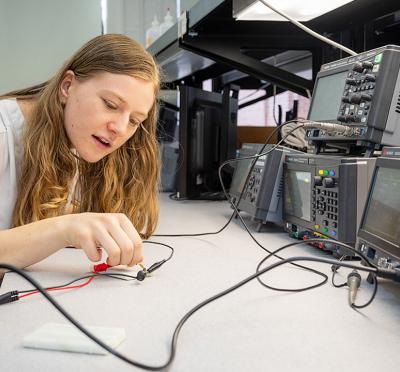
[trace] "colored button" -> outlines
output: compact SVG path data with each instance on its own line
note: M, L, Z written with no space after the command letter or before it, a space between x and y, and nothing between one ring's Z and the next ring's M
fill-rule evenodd
M336 236L337 234L337 232L333 230L332 229L331 234L332 236Z
M335 176L335 171L334 170L330 170L329 175L331 176Z
M317 224L314 226L317 231L320 227L321 226Z
M319 175L324 175L324 170L321 169L318 171Z
M324 229L323 227L323 232L328 233L329 229L325 227Z
M327 176L329 175L329 171L328 170L324 170L324 175Z
M382 53L377 55L376 55L374 59L374 63L380 63L382 59Z

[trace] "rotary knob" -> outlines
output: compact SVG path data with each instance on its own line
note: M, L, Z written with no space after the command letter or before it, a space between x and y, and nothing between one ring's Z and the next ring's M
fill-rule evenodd
M330 177L327 177L323 179L323 186L327 188L333 188L335 185L335 181L334 179Z

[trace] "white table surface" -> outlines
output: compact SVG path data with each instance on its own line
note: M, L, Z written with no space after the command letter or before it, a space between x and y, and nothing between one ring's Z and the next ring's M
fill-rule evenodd
M283 293L265 289L256 280L225 297L205 307L188 320L181 332L175 360L169 371L179 372L222 371L236 372L249 371L349 371L356 372L397 370L400 363L400 285L383 281L373 304L357 313L347 305L347 288L336 289L329 283L314 290L300 293ZM233 221L227 229L218 235L202 237L151 238L171 245L176 249L173 259L143 282L126 282L98 277L88 286L81 289L52 293L64 308L85 326L124 327L128 338L118 347L118 351L141 363L160 365L166 361L173 332L178 322L187 311L202 301L254 273L257 263L266 255L250 238L237 221ZM63 317L39 294L0 307L0 371L120 371L139 370L110 355L105 356L27 349L21 346L22 337L49 322L66 323ZM169 200L167 194L162 194L160 223L157 232L161 234L215 231L224 225L232 211L226 202L176 201ZM28 268L29 273L44 286L59 285L82 275L90 270L91 264L80 250L64 249L40 263ZM264 279L278 287L302 287L320 281L318 276L289 265L270 272ZM279 228L254 234L267 248L273 250L291 241ZM163 246L145 245L145 262L148 267L155 261L167 257L170 251ZM284 257L303 255L331 258L329 254L305 245L281 252ZM31 287L13 272L5 275L0 292ZM361 301L367 298L372 286L363 282L359 295ZM310 267L317 268L331 275L330 265L306 263ZM344 279L348 271L341 269L337 278L338 282Z

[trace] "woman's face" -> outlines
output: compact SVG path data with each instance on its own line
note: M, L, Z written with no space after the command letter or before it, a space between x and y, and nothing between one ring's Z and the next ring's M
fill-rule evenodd
M154 86L152 82L126 75L103 72L84 80L78 80L72 71L68 71L65 76L60 89L61 100L65 104L64 115L64 124L69 139L81 158L90 163L96 162L117 149L133 136L139 125L146 119L155 99Z

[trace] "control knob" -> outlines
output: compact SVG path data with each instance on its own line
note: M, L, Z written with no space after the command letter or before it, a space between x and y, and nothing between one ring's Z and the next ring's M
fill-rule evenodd
M350 102L355 104L359 104L361 101L361 95L359 94L352 94L350 97Z
M327 177L323 179L323 186L327 188L333 188L335 185L335 179L330 177Z
M368 61L364 61L363 60L362 65L365 69L372 69L374 65L372 62Z
M372 100L372 96L370 94L366 93L361 93L361 97L360 95L361 100L366 101L370 101Z
M322 177L320 176L314 176L314 185L317 186L321 186L322 184Z
M376 80L376 76L373 74L366 74L365 76L365 80L371 82L375 82Z
M346 78L346 84L352 85L356 85L357 83L356 79L350 78Z
M353 67L353 70L359 72L363 72L364 68L363 64L360 62L356 62Z

